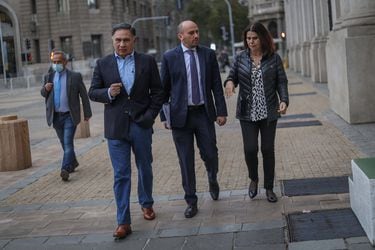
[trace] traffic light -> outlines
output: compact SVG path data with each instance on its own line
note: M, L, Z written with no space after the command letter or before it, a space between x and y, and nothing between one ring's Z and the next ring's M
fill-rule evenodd
M220 27L222 39L225 41L229 40L228 39L228 32L226 32L226 27L223 25Z
M31 43L30 39L25 39L25 44L26 50L32 49L31 48Z
M183 5L183 0L176 0L176 9L180 11L181 9L182 11L184 6Z

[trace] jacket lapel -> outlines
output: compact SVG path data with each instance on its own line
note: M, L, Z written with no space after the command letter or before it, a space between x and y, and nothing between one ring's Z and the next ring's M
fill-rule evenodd
M185 60L184 53L182 49L181 45L176 47L176 63L175 67L178 67L181 71L183 78L183 79L187 86L187 76Z
M135 89L137 86L138 79L140 79L141 74L142 76L143 69L140 58L138 53L134 51L134 60L135 70L134 81L133 86L131 90L131 95L135 90Z
M70 96L71 84L72 84L71 73L67 68L66 71L66 87L67 89L66 90L68 100Z

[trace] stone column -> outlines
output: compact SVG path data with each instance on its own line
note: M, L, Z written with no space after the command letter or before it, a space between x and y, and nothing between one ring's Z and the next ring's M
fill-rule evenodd
M306 1L302 1L301 9L302 15L303 34L303 38L301 54L301 74L304 76L309 76L311 75L310 56L310 41L311 41L314 34L314 30L313 9L312 2L310 0Z
M289 68L294 70L293 50L293 25L291 19L291 14L290 7L291 9L291 4L289 0L285 0L287 1L284 1L284 10L285 16L284 14L286 25L286 40L287 52L288 62Z
M326 55L325 51L328 38L327 36L329 31L328 8L327 1L323 0L313 0L314 26L314 38L312 39L311 46L310 54L311 56L310 60L311 64L311 77L313 82L327 82L327 72Z
M340 8L341 14L340 18L342 21L339 26L335 21L335 30L330 33L326 52L327 56L328 84L330 95L330 100L332 109L345 120L350 123L362 123L375 122L375 100L374 96L375 90L374 72L375 58L375 0L352 0L350 1L342 1Z

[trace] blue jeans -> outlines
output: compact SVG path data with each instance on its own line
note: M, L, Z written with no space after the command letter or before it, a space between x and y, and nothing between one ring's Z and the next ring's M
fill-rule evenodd
M65 169L69 172L71 170L73 162L77 161L74 149L74 135L76 130L76 126L74 125L69 112L61 113L55 112L54 114L53 125L61 144L64 152L61 170Z
M138 170L138 199L141 206L145 208L151 208L154 202L152 196L153 177L152 166L152 128L145 129L133 122L130 122L129 134L130 136L130 141L122 140L108 139L108 148L114 172L114 185L113 185L117 209L117 219L118 225L123 224L131 224L130 213L131 172L131 149L134 152L136 165Z

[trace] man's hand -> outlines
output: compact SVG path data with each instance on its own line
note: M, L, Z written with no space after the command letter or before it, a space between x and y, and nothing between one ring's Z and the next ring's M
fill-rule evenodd
M111 83L110 90L110 94L112 97L116 97L120 92L121 91L122 83L113 83L112 85Z
M216 120L216 122L219 126L223 126L226 122L227 118L224 116L218 116Z
M171 129L171 128L166 121L164 122L163 122L165 129Z
M235 87L233 81L227 81L225 87L225 96L228 98L232 96L235 92Z
M287 106L285 102L280 102L279 107L278 113L279 112L281 114L286 114L287 108Z
M53 87L53 83L49 82L47 83L46 83L44 87L47 92L50 92L51 91Z

